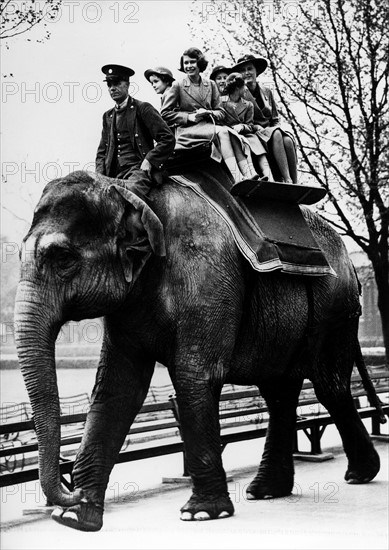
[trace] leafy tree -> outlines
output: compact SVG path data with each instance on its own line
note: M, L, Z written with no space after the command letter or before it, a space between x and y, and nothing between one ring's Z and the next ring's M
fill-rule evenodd
M250 0L224 3L210 0L205 9L194 5L192 27L203 32L203 50L224 59L233 63L245 52L267 57L272 78L272 85L279 99L280 109L296 139L301 158L300 166L301 182L317 182L328 190L328 197L321 207L321 214L344 236L349 236L366 253L372 265L378 290L378 306L382 321L384 344L389 358L389 266L388 255L389 213L389 188L388 181L389 159L389 108L388 104L389 70L389 5L387 0L301 0L294 2L279 0Z
M32 30L37 25L42 24L46 31L43 39L38 39L37 42L41 42L45 39L49 39L50 33L47 29L47 22L55 20L60 8L62 0L43 0L45 1L27 0L20 1L14 0L1 0L0 7L0 39L9 39L25 33Z

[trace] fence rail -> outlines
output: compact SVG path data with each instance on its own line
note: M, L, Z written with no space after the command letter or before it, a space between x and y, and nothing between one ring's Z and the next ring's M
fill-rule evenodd
M188 475L183 444L181 435L179 413L172 385L166 385L161 387L151 387L146 399L123 444L117 463L121 463L179 452L183 452L183 475ZM30 406L26 403L0 408L2 423L0 427L0 486L6 486L38 479L37 453L38 448ZM268 411L264 400L259 393L258 388L226 385L221 395L219 416L220 420L222 448L231 443L265 436L268 422ZM322 454L320 441L326 427L333 422L327 411L317 400L312 385L309 381L305 381L300 396L296 429L295 450L299 455L319 459ZM90 403L88 394L85 393L60 399L61 413L61 471L62 481L68 488L72 489L72 480L71 476L76 452L81 440L87 413ZM352 376L352 393L361 418L371 418L371 433L375 436L382 436L379 415L376 409L368 405L366 393L358 374ZM371 369L371 378L376 390L382 401L384 413L389 416L389 371L383 366ZM304 453L299 451L298 433L303 433L308 439L311 451Z

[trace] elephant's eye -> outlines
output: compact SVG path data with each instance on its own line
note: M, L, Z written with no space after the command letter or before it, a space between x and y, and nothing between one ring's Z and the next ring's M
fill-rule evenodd
M52 267L57 273L61 278L66 278L70 277L74 275L78 267L79 263L79 256L77 252L72 250L67 247L59 245L52 245L46 252L45 257L46 261L50 263Z

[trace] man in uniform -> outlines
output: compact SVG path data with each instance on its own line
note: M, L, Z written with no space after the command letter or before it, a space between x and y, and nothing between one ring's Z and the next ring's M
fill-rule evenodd
M153 186L163 183L162 170L165 162L173 152L175 144L174 135L158 112L151 104L134 99L128 94L129 84L129 78L135 74L132 69L119 65L104 65L101 70L105 75L110 95L115 102L115 107L104 113L102 135L96 157L96 172L113 178L126 179L130 190L144 198Z

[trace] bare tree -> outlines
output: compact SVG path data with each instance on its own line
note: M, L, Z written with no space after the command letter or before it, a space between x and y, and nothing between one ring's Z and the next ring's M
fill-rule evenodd
M215 0L207 3L206 14L194 6L193 19L197 25L201 18L204 50L231 60L232 64L243 52L267 56L275 91L279 98L280 109L295 136L301 158L301 184L312 179L325 187L328 192L328 198L321 208L321 214L344 236L351 237L367 255L371 262L378 291L378 306L382 321L384 344L389 358L389 268L388 255L389 211L388 205L389 193L389 108L388 104L389 54L389 5L387 0L301 0L294 2L283 0L248 0L228 3L228 9ZM223 41L228 41L228 48L223 47Z
M62 0L45 0L41 1L31 0L1 0L0 7L0 39L9 39L30 31L36 26L40 24L45 28L45 36L41 39L35 40L39 42L50 37L50 33L47 29L47 22L55 20L60 8Z

